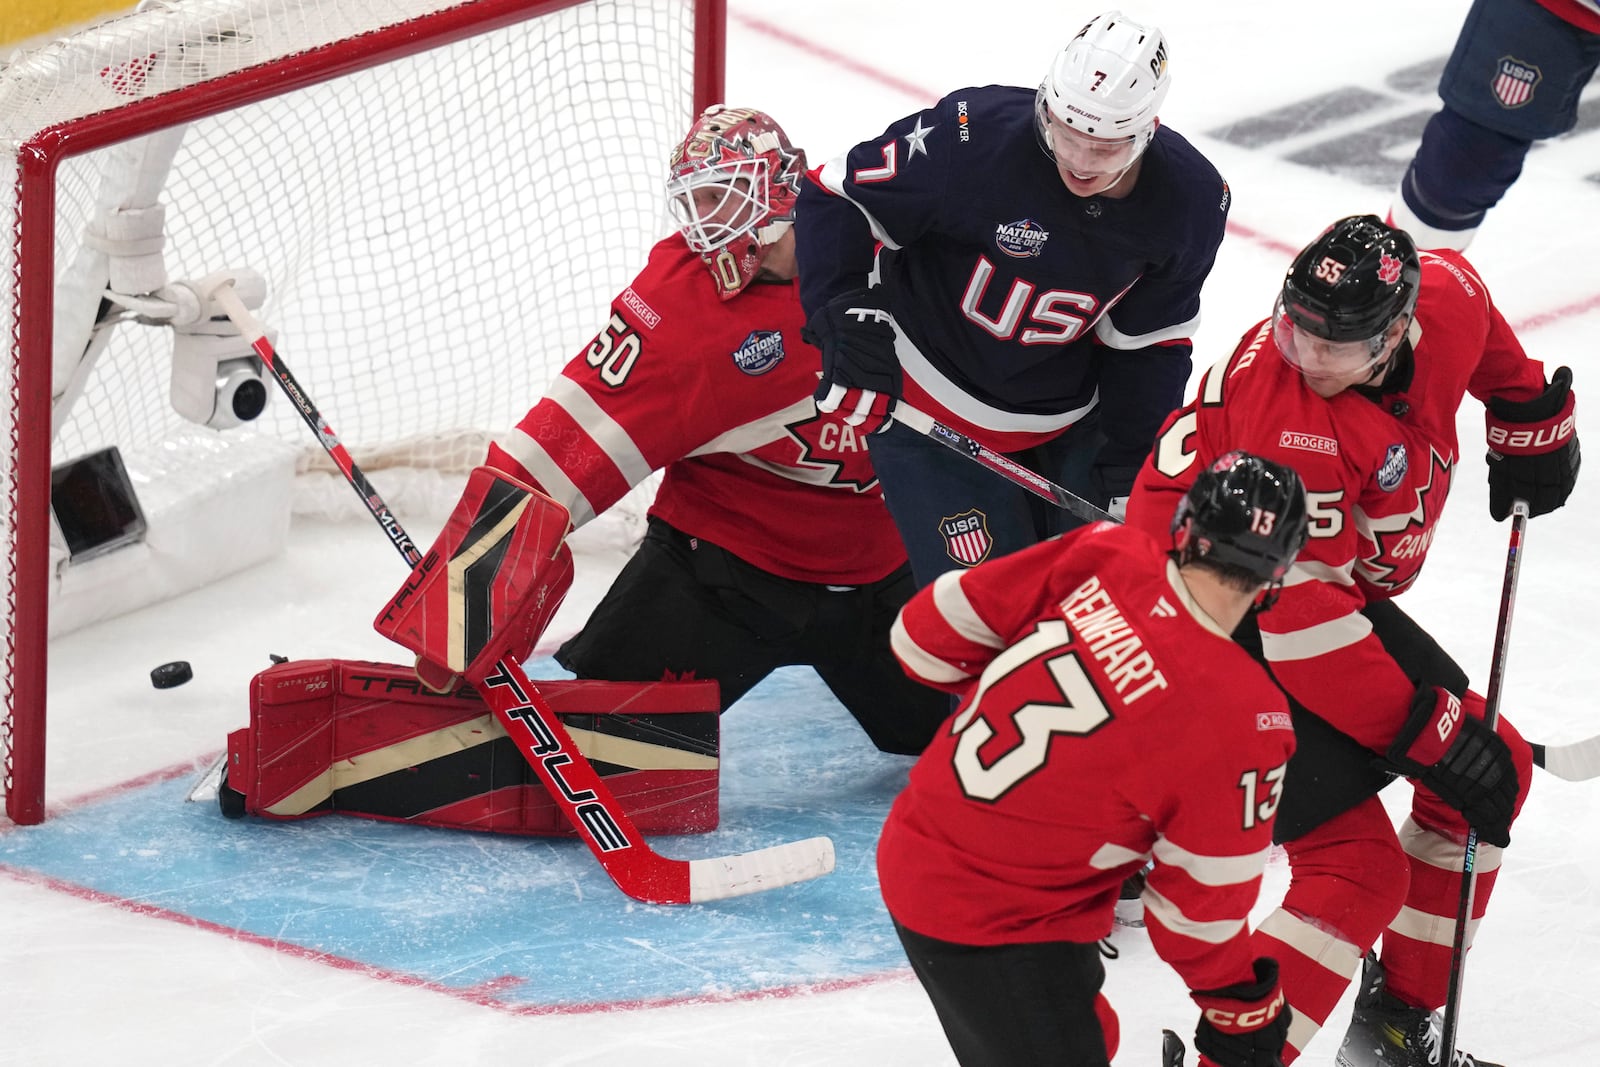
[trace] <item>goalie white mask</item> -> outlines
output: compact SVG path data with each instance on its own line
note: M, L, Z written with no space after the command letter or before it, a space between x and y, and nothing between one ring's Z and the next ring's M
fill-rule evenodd
M1159 28L1138 23L1115 11L1095 16L1056 57L1036 96L1036 130L1042 147L1053 160L1087 174L1119 174L1132 165L1154 136L1158 114L1170 86L1166 41ZM1091 161L1074 165L1073 160Z
M744 289L759 273L765 248L779 240L793 226L794 210L805 168L805 154L792 146L778 123L760 111L719 106L705 110L672 155L667 190L681 232L690 249L699 254L714 277L721 299L730 299Z

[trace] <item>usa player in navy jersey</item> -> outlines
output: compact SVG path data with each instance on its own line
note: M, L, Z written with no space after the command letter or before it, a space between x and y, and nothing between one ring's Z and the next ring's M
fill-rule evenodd
M1171 81L1163 32L1115 12L1094 17L1058 55L1039 89L996 85L958 90L812 172L796 207L797 252L807 336L823 351L823 376L816 395L821 412L841 412L869 438L874 465L920 586L947 570L1026 547L1074 522L892 419L894 405L902 400L1116 512L1164 417L1182 401L1202 289L1224 232L1229 190L1211 163L1157 118Z
M1390 208L1388 223L1406 230L1422 248L1466 249L1489 211L1519 178L1526 156L1535 143L1570 132L1578 122L1580 96L1600 66L1600 0L1474 0L1437 86L1444 105L1430 118Z

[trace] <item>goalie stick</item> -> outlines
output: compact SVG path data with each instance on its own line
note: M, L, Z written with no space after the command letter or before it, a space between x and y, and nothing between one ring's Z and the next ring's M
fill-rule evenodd
M835 858L833 842L824 835L739 854L696 860L676 860L660 855L649 846L516 660L504 656L487 670L469 678L557 804L618 887L630 897L651 904L697 903L763 891L825 875L834 869ZM273 348L260 325L227 281L207 295L226 313L268 369L404 559L412 567L424 558Z

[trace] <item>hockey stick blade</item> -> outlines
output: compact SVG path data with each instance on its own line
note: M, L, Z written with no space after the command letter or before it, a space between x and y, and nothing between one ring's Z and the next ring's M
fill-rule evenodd
M652 850L618 805L591 764L583 758L560 721L514 658L503 658L481 676L469 678L568 819L621 890L633 898L652 904L697 903L750 894L822 876L834 870L835 856L831 839L816 837L741 854L690 861L669 859Z
M1570 781L1585 781L1600 777L1600 734L1577 742L1553 745L1531 743L1534 763L1555 776Z
M1014 484L1088 522L1119 522L1114 516L1061 486L968 436L934 419L926 413L901 401L893 408L893 420L965 456L972 461L993 471Z

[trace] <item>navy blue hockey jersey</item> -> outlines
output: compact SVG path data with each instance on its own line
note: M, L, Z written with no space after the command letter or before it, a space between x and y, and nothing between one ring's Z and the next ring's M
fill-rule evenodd
M1068 191L1035 135L1035 90L991 85L960 90L815 170L800 196L796 227L803 304L808 315L838 295L866 288L876 262L897 327L907 400L1000 451L1014 451L1053 436L1099 404L1108 444L1099 462L1139 465L1165 415L1181 403L1190 368L1190 336L1198 321L1201 287L1214 262L1230 206L1227 186L1213 166L1180 135L1161 127L1142 157L1137 181L1127 198L1077 197Z

